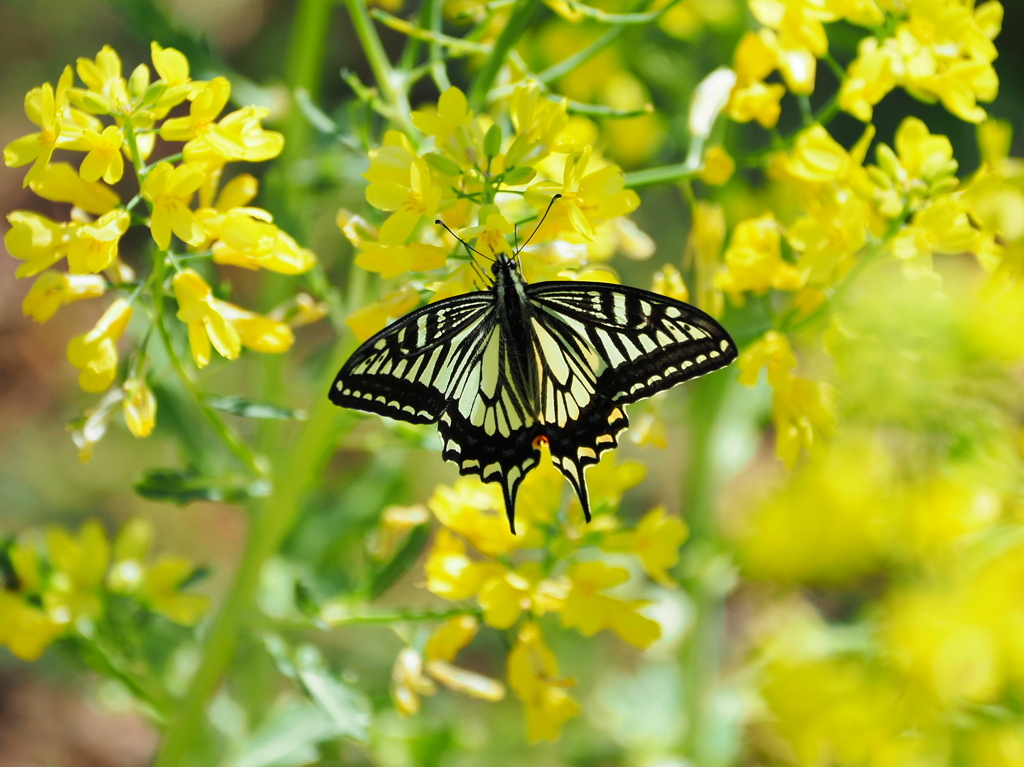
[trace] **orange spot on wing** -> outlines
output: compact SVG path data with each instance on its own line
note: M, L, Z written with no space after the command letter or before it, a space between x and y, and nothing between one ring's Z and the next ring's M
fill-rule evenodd
M545 435L538 435L533 441L533 447L538 448L547 446L551 445L548 439Z

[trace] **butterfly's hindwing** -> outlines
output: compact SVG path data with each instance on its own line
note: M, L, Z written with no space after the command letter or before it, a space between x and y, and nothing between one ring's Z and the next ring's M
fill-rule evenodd
M493 324L493 301L487 293L473 293L447 299L421 308L389 326L365 342L342 367L331 389L330 398L335 405L362 410L414 423L432 423L440 417L449 399L451 389L465 380L464 370L473 362L475 352Z
M599 462L601 453L617 447L619 434L627 427L629 422L623 407L609 402L599 394L581 411L580 416L556 432L549 430L548 440L553 463L566 477L579 497L586 520L590 521L591 517L588 492L584 473L586 468Z

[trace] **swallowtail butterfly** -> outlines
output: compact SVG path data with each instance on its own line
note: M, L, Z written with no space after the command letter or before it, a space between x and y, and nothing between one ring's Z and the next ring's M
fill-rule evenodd
M413 423L437 423L444 459L457 463L461 473L501 484L508 519L513 535L516 493L523 478L539 463L541 443L548 444L553 462L568 479L579 498L587 522L591 517L584 470L598 461L601 453L617 447L619 434L629 425L624 406L731 363L737 356L736 346L722 326L696 307L646 290L605 283L560 281L526 284L514 259L502 253L494 260L487 289L444 299L407 314L362 344L340 370L329 394L332 403Z

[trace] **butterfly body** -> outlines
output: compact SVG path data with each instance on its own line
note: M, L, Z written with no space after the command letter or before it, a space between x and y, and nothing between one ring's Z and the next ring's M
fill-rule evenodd
M442 300L409 313L365 342L342 367L329 394L333 403L416 423L437 422L444 459L458 463L461 475L473 474L501 485L510 526L514 532L515 499L520 482L540 462L539 442L547 442L553 461L576 491L588 522L591 516L584 469L598 462L601 453L618 445L618 435L628 426L625 405L726 365L737 356L731 337L716 321L693 306L647 291L607 283L565 282L526 283L512 258L499 254L492 267L493 282L487 289Z

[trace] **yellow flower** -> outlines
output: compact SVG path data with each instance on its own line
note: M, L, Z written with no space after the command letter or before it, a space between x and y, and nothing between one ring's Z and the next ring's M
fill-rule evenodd
M345 323L360 341L364 341L380 330L384 328L389 319L404 315L416 307L420 301L419 293L412 285L406 285L401 288L384 296L380 301L361 308L355 311L346 318Z
M172 232L188 244L197 245L205 241L205 232L189 205L194 194L204 182L205 176L199 167L188 163L175 167L167 162L160 162L151 168L142 185L142 195L153 204L150 226L154 240L162 250L169 249Z
M123 527L114 541L112 566L106 577L106 585L112 592L131 595L154 611L181 625L194 625L209 608L209 599L205 596L180 592L182 583L192 576L196 569L195 565L181 557L161 556L152 564L148 563L153 540L153 529L151 524L143 518L134 518Z
M478 239L474 247L488 256L495 256L501 253L509 254L509 246L506 237L514 234L515 229L512 223L501 213L496 205L490 204L481 207L478 213L478 220L483 224L461 230L460 234L465 240Z
M420 696L434 695L437 691L437 687L431 679L425 676L423 667L424 663L423 657L412 648L405 648L397 656L392 671L392 693L397 710L401 715L406 716L418 713L421 707Z
M557 193L563 196L556 202L537 234L540 239L566 232L575 232L585 239L592 241L596 238L595 226L612 219L629 214L639 206L639 198L635 191L626 188L622 171L616 165L609 165L591 173L586 173L593 152L589 146L581 152L567 155L562 182L544 181L534 184L527 192L527 201L543 210Z
M754 82L742 87L734 89L728 108L728 114L734 121L743 123L755 120L765 128L771 128L775 126L781 113L781 99L785 94L785 87L777 83L767 84L760 82Z
M31 190L45 199L55 202L68 203L88 213L99 216L108 213L120 202L118 194L102 183L85 181L68 163L53 163L40 172L30 185Z
M557 740L565 723L580 712L580 706L568 694L564 688L574 685L573 680L559 678L557 660L545 643L539 627L533 623L527 623L519 631L516 644L508 656L508 678L510 686L523 703L525 710L527 741L531 743Z
M77 537L72 536L65 528L54 526L46 530L46 544L50 562L53 568L48 586L43 595L44 606L51 620L59 624L71 624L80 618L95 619L102 612L103 606L98 592L106 574L110 559L110 549L105 532L97 521L87 521L80 527Z
M148 437L152 432L155 426L156 410L157 406L155 396L147 384L144 374L137 374L126 380L123 386L125 393L125 397L123 401L123 413L126 424L132 435L138 438Z
M179 306L177 318L188 325L190 346L196 366L203 368L210 362L212 344L221 355L230 360L238 357L243 346L263 353L282 353L295 341L291 329L285 324L242 309L234 305L215 298L209 285L194 270L184 269L173 277L173 287Z
M495 483L484 483L474 477L459 477L453 486L438 485L426 505L445 527L461 535L479 551L488 556L506 554L523 546L528 530L522 529L519 536L510 536L504 513L504 503L501 489Z
M797 267L782 260L780 227L771 213L766 213L758 218L745 220L736 226L731 243L724 255L727 270L716 275L715 286L731 294L736 302L742 302L742 292L763 293L773 288L781 290L797 290L803 283Z
M394 556L399 544L406 535L412 530L428 523L430 519L428 508L421 504L410 506L403 506L393 505L386 508L381 516L381 526L369 541L367 547L368 551L375 560L383 562L389 560Z
M77 73L88 89L88 101L84 102L92 113L107 113L118 112L123 113L128 110L129 100L127 84L122 75L122 63L119 56L109 45L105 45L93 60L82 57L77 60Z
M74 225L55 222L39 214L27 211L15 211L7 215L7 220L12 225L5 235L5 245L10 255L26 262L18 266L15 274L17 278L34 276L51 267L65 255L74 230Z
M812 381L795 376L796 358L786 336L770 330L763 338L742 353L738 362L741 383L748 386L756 385L761 369L767 367L769 384L773 387L773 418L776 430L776 453L789 469L794 466L802 449L810 449L820 445L823 437L834 432L835 414L835 392L828 383Z
M556 581L545 579L540 564L536 562L527 562L515 570L505 570L485 578L479 590L477 601L484 610L484 623L498 629L506 629L512 627L526 610L536 616L560 610L565 599L565 585Z
M430 169L425 160L416 157L408 147L399 142L389 144L386 139L385 145L369 152L371 167L364 175L370 182L366 190L366 200L377 209L393 212L380 228L380 243L384 245L404 245L423 219L434 220L443 194L441 188L433 183Z
M671 587L676 586L667 573L679 560L679 549L688 536L688 529L682 520L672 517L667 517L664 506L658 506L645 515L634 530L614 533L607 537L602 546L607 551L632 553L638 557L647 574L653 579L664 586Z
M502 574L504 570L503 566L495 562L474 562L467 556L465 543L446 529L440 529L437 534L434 544L424 566L424 570L427 577L427 587L432 593L452 601L458 601L475 596L486 579Z
M225 159L235 159L243 153L244 147L238 139L223 129L215 120L226 105L230 97L231 85L225 77L217 77L205 84L192 101L188 117L172 118L165 121L160 127L160 137L166 141L188 142L200 138L204 144Z
M449 662L455 659L456 655L473 640L477 633L479 626L477 619L472 616L466 615L449 619L434 631L424 647L424 655L429 660L439 660Z
M281 133L264 130L261 121L269 115L269 109L262 107L246 106L225 116L216 124L216 128L202 133L187 143L183 149L186 162L195 162L205 166L221 165L227 160L253 162L262 162L280 155L284 145L284 137Z
M130 215L125 209L115 209L90 224L82 224L73 230L73 236L67 244L67 258L69 271L73 274L97 273L109 267L117 259L120 238L128 229L130 222Z
M873 109L897 84L896 70L902 65L894 45L881 45L876 37L868 36L859 43L857 59L848 67L847 77L842 84L839 95L839 106L865 123L873 119Z
M121 151L123 136L117 126L108 126L101 133L88 129L82 131L80 141L82 147L88 151L80 166L80 175L85 181L96 182L102 177L107 184L114 184L122 178L124 166Z
M505 163L508 168L524 165L532 166L547 157L558 144L569 123L566 100L553 101L544 94L536 82L531 81L517 87L513 92L509 105L509 114L516 134L506 153Z
M44 271L31 287L22 304L23 313L41 324L52 317L61 306L75 301L102 296L106 289L106 281L98 275L75 275L52 271Z
M900 230L892 242L893 254L904 262L911 275L923 272L931 273L932 259L933 253L956 254L972 251L979 241L981 235L971 222L967 201L958 196L944 195L929 202L927 206L915 213L909 225Z
M24 601L18 594L0 590L0 646L6 646L14 656L24 661L33 661L38 659L52 642L64 633L65 626L50 619L45 611Z
M151 60L164 88L155 105L156 118L161 118L172 108L193 94L193 89L197 93L201 84L192 82L190 78L190 67L187 58L175 48L164 48L154 41L151 45Z
M576 563L570 569L568 575L571 585L560 615L561 624L567 628L575 628L584 636L589 637L604 629L610 629L627 642L642 649L646 648L660 637L661 631L659 624L636 611L649 603L642 601L628 602L600 593L623 583L630 577L628 571L623 568L609 566L599 561Z
M701 180L710 185L717 186L723 185L729 181L735 171L735 163L731 156L720 146L716 145L709 148L704 154L703 165L700 175Z
M4 162L9 167L19 167L30 163L34 164L23 180L23 186L27 187L47 165L60 140L63 123L63 113L67 105L67 93L73 81L73 70L69 66L64 69L55 90L49 82L30 91L25 98L25 109L27 117L42 130L38 132L27 135L13 141L4 148Z
M210 604L209 598L203 595L182 593L182 584L193 575L196 569L194 564L182 557L164 556L146 569L138 594L139 599L146 604L154 611L179 624L189 626L193 625L208 611Z
M301 247L288 235L273 224L255 218L250 209L237 209L226 213L218 233L218 240L212 246L213 259L215 263L233 265L253 270L261 268L284 274L294 275L308 271L316 264L316 258L312 251Z
M124 332L132 315L132 305L125 299L121 298L111 304L91 331L70 340L67 349L67 356L72 365L80 369L79 384L84 391L94 393L102 392L109 388L117 374L117 358L116 342Z
M414 125L425 134L435 137L438 145L445 143L458 129L468 126L472 119L472 114L468 108L468 102L462 91L456 87L450 87L442 93L438 101L437 112L421 111L414 112L412 117Z
M894 500L894 467L888 452L875 440L860 436L838 441L800 467L784 485L757 502L737 525L734 542L740 564L748 577L786 584L821 584L846 583L875 571L887 553L893 514L899 508Z
M655 274L652 286L652 291L679 301L685 302L689 300L689 291L678 268L670 264L658 270Z

